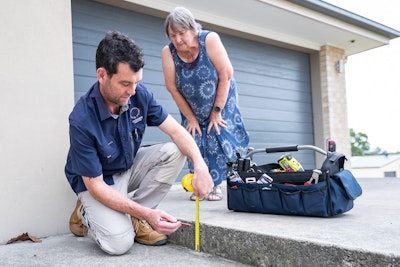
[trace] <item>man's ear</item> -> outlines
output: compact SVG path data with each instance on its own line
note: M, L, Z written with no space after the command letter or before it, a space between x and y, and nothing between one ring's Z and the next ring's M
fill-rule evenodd
M100 69L99 67L96 71L96 74L98 79L100 83L104 82L104 79L107 74L106 70L102 67Z

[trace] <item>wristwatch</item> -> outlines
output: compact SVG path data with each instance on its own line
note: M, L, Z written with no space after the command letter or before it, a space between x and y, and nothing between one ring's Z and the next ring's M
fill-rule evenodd
M217 106L214 106L213 109L213 111L217 113L221 112L221 108Z

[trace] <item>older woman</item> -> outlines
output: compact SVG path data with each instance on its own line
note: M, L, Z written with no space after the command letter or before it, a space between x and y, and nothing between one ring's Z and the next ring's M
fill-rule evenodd
M191 134L199 147L214 182L214 191L208 195L207 199L213 201L222 199L221 183L226 176L227 163L235 158L237 153L245 153L247 149L249 138L244 126L239 109L236 83L233 77L233 67L218 34L214 32L202 30L200 24L196 22L191 12L184 7L176 7L167 17L165 23L165 31L171 43L162 49L162 64L166 87L171 94L180 111L182 119L182 124ZM188 162L190 172L194 171L193 166ZM194 200L195 196L191 195L190 199Z

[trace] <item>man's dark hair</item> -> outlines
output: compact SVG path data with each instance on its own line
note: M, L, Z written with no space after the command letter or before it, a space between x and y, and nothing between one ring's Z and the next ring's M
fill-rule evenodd
M105 36L100 42L97 49L96 54L96 69L101 67L105 68L108 76L111 77L117 73L117 68L119 63L128 63L130 67L134 72L138 72L142 68L144 67L144 63L142 51L140 47L136 45L132 39L125 35L119 32L115 31L108 31Z

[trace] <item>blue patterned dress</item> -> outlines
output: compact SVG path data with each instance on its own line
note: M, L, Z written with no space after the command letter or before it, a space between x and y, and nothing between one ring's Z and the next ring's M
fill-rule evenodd
M209 122L209 116L212 110L217 91L218 79L217 71L209 59L205 47L205 39L209 31L201 31L199 34L199 55L192 63L184 63L179 57L175 48L172 43L169 44L176 70L176 85L179 91L189 104L199 123L202 133L202 138L196 133L195 140L209 169L215 185L219 185L226 176L227 162L231 161L236 158L236 153L245 154L249 143L249 137L245 129L239 109L236 82L232 77L229 92L226 104L221 113L222 117L227 123L227 128L220 128L220 135L217 135L213 127L208 135L207 130ZM187 120L181 112L182 119L181 123L185 128L187 125ZM188 161L189 170L193 173L193 165Z

